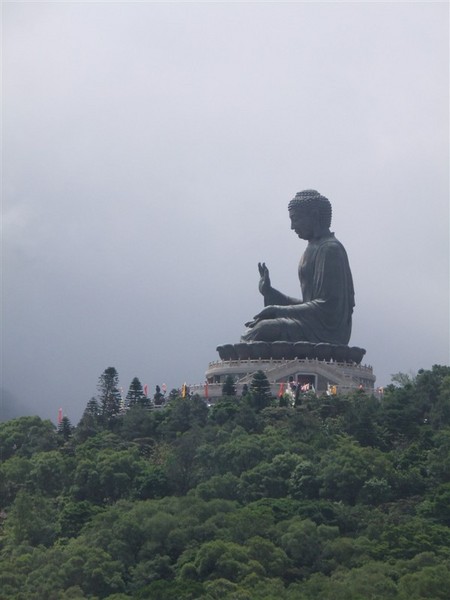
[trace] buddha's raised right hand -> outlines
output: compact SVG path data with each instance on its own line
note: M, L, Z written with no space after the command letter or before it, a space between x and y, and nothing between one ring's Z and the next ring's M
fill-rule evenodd
M262 263L258 263L258 269L260 274L259 289L260 293L264 296L271 290L271 284L269 275L269 271L264 262Z

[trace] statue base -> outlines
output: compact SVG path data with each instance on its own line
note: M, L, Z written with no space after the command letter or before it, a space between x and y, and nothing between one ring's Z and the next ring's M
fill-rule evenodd
M294 343L282 341L269 342L258 341L249 343L243 342L235 344L227 344L216 347L220 357L223 361L234 360L261 360L274 359L278 360L309 359L315 359L327 361L332 361L340 363L360 364L367 350L357 347L351 347L344 345L335 345L327 343L322 343L298 342Z

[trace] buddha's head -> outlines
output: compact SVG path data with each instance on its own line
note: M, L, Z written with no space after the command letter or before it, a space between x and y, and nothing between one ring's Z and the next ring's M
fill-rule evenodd
M289 214L291 221L291 229L294 230L301 239L310 240L319 238L329 232L329 228L331 224L332 209L331 204L328 199L315 190L305 190L297 193L295 197L291 200L288 206Z

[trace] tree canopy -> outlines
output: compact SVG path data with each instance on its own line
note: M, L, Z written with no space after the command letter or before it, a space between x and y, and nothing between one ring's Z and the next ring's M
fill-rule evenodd
M243 397L227 395L210 407L198 396L181 398L174 393L162 407L143 406L138 401L117 412L115 401L118 389L118 372L107 369L100 381L99 398L90 400L79 423L74 427L66 417L58 426L32 415L0 423L0 600L80 599L243 600L358 600L369 598L376 600L447 599L450 580L450 367L436 366L407 379L397 378L380 399L363 393L329 397L306 396L300 406L284 406L270 395L260 374ZM139 385L132 386L139 396Z

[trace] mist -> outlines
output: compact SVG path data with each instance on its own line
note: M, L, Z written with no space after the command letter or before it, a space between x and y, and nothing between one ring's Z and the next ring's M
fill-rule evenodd
M96 389L99 376L109 365L117 368L124 394L135 375L152 390L165 383L168 389L203 382L208 363L218 359L216 345L237 342L247 321L262 308L257 263L265 260L274 286L291 296L300 296L296 265L306 245L290 231L287 204L297 191L313 187L329 198L333 207L332 229L348 251L357 296L350 344L366 348L365 363L373 365L378 387L389 383L392 374L449 363L449 10L447 3L77 3L11 2L2 4L3 129L3 292L2 377L4 415L35 414L56 420L59 406L75 425Z

